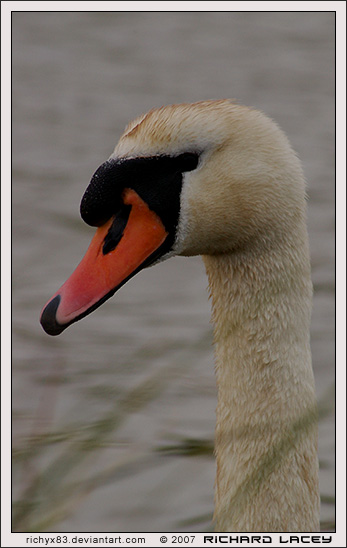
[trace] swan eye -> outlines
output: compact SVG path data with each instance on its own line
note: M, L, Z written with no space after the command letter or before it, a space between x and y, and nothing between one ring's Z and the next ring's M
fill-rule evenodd
M197 153L193 153L187 152L189 153L183 153L177 157L176 157L181 173L195 170L199 162L199 154Z

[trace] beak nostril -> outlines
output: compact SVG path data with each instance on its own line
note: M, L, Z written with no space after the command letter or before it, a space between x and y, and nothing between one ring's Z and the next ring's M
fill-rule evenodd
M114 219L112 224L105 238L103 248L103 254L105 255L115 249L122 237L129 218L130 213L132 206L130 205L123 204L117 212Z

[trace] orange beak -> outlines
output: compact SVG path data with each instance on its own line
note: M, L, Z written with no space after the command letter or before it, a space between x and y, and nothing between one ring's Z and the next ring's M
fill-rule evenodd
M151 262L150 258L161 246L167 238L168 234L159 216L153 212L133 189L125 189L123 193L123 203L132 207L122 235L114 249L105 254L103 249L105 238L115 220L114 216L97 230L84 257L73 273L45 306L41 314L41 323L44 330L51 335L58 335L68 326L93 311L114 294L116 290L141 269Z

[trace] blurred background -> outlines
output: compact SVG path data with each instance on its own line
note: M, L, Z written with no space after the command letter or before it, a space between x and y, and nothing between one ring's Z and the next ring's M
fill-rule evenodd
M214 98L233 98L241 103L262 109L284 129L302 160L308 184L310 238L314 292L312 327L312 353L320 410L321 527L325 531L334 530L335 479L334 464L334 192L334 12L248 12L132 12L18 12L12 14L13 128L13 525L15 531L112 532L211 531L215 466L212 453L216 402L210 310L205 272L201 258L175 258L140 273L98 310L56 338L48 337L39 326L40 309L79 263L94 232L79 217L79 202L96 168L108 158L128 121L149 109L164 104Z

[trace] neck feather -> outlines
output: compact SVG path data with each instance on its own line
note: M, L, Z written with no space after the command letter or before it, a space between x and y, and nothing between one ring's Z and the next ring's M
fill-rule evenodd
M296 239L295 247L288 240L274 246L265 243L253 250L203 257L209 281L212 303L216 357L216 371L218 398L215 449L217 464L215 518L217 530L224 531L264 532L275 531L319 531L319 506L316 402L309 341L309 333L312 289L305 228L301 237Z

